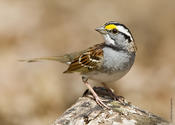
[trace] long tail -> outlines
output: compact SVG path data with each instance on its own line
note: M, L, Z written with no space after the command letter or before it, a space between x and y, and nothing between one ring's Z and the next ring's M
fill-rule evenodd
M75 58L79 56L80 54L84 52L85 51L80 51L82 52L76 52L68 54L66 54L62 56L58 56L44 57L36 58L22 59L18 61L25 62L30 62L28 63L33 62L37 62L45 60L56 61L67 64L70 64L74 59Z
M71 62L71 58L67 55L63 55L65 56L59 56L45 57L33 58L25 59L21 59L18 61L22 62L26 62L30 63L33 62L37 62L45 60L54 61L58 61L59 62L69 64L67 63Z

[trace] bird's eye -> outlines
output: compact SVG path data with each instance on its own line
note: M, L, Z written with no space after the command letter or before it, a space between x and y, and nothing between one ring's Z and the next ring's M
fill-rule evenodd
M116 34L118 31L118 30L114 28L113 30L112 28L112 33Z

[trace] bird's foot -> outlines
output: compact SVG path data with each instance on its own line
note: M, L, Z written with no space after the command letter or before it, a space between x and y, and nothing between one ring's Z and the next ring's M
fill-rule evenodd
M112 109L104 103L102 99L99 98L99 96L94 96L96 102L100 107L108 109Z

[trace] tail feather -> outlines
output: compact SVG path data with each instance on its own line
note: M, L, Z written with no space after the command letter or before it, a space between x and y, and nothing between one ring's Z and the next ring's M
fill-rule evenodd
M21 59L18 61L23 62L29 62L27 63L35 62L44 61L42 60L56 61L63 63L68 63L72 60L70 59L65 55L66 56L60 56L46 57L33 58L27 59Z
M45 60L56 61L63 63L70 64L74 59L75 58L79 56L80 54L84 52L85 51L80 51L82 52L75 52L70 54L66 54L62 56L58 56L44 57L34 58L24 59L18 60L21 62L30 62L28 63L33 62L37 62Z

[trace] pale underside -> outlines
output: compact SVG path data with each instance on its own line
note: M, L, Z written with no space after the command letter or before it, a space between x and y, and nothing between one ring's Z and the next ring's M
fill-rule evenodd
M116 72L111 74L99 72L97 71L93 71L85 75L86 77L92 80L102 83L110 83L118 80L124 76L129 70L128 68L128 70Z
M106 83L111 82L118 80L124 76L129 71L132 66L133 65L135 56L129 54L125 52L113 50L113 49L106 47L104 48L103 49L103 53L104 59L103 57L103 62L100 69L98 70L93 71L85 74L84 75L90 79L100 82Z

